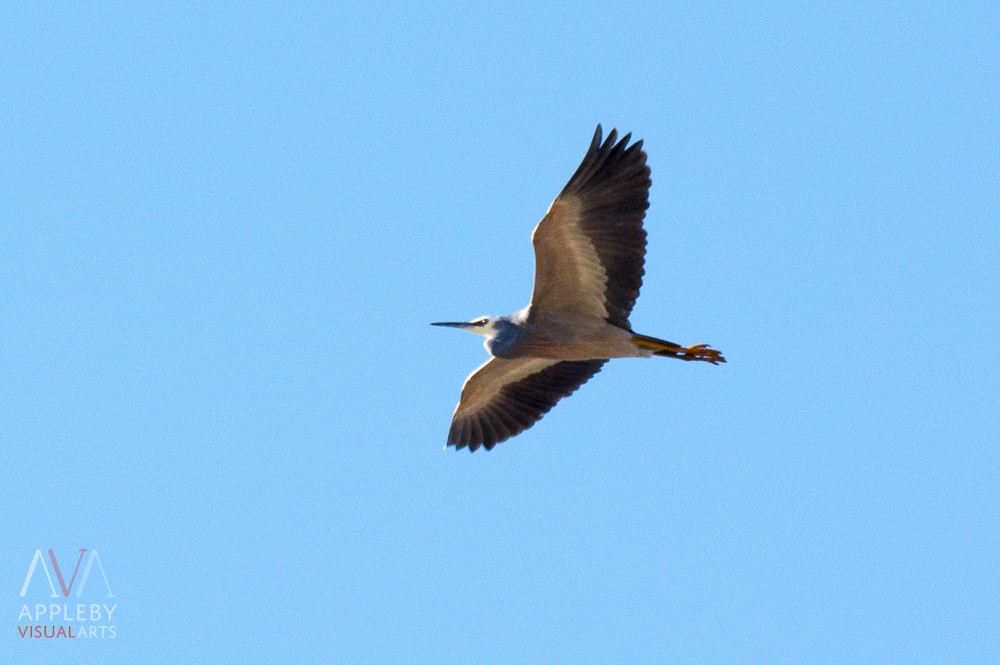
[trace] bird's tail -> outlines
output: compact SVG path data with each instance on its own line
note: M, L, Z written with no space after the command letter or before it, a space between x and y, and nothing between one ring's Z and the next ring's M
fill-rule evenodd
M720 352L704 344L686 347L681 346L674 343L653 337L638 334L633 332L631 340L637 348L652 350L654 356L671 357L689 361L698 360L717 364L727 362Z

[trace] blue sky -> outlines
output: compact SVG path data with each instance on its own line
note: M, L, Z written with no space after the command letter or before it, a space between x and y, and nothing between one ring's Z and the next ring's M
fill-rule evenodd
M0 649L12 662L819 663L995 663L1000 610L998 292L1000 193L1000 13L993 3L782 5L502 5L198 4L164 7L13 2L0 10L0 440L5 458L0 497ZM486 454L442 449L462 379L486 358L478 338L426 324L513 311L527 304L532 278L531 230L578 163L598 122L644 138L653 175L645 285L631 321L637 330L687 344L710 342L730 359L723 367L660 360L615 362L532 429ZM42 577L19 596L32 555L52 549L65 569L83 548L98 551L117 604L114 640L30 640L17 636L21 606L51 601ZM90 577L82 601L109 602L100 578Z

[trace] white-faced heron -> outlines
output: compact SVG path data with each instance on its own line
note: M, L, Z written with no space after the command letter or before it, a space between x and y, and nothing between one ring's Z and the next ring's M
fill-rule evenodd
M467 329L487 337L484 345L493 357L467 377L451 425L446 444L475 451L482 445L488 449L532 426L562 398L569 395L598 372L609 358L660 356L716 364L726 361L720 352L704 344L686 347L633 332L628 319L642 283L646 236L643 225L651 180L641 140L629 146L630 133L618 142L615 129L602 144L602 131L599 124L585 158L532 234L535 256L535 279L531 302L526 308L508 316L484 317L468 322L445 322L432 324Z

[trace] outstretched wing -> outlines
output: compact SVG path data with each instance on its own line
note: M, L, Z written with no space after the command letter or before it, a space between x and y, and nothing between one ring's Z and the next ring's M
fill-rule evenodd
M492 358L469 376L463 387L460 402L455 411L448 437L448 444L460 448L467 447L473 452L483 445L488 449L532 426L562 398L571 394L600 370L606 360L564 361L535 358L520 358L512 359Z
M537 315L547 312L602 318L620 327L629 328L628 318L638 296L642 281L646 236L642 224L648 204L650 174L641 140L629 146L630 133L616 144L617 130L612 130L605 142L601 142L602 130L598 124L591 146L581 164L538 225L533 235L536 263L535 281L530 311Z

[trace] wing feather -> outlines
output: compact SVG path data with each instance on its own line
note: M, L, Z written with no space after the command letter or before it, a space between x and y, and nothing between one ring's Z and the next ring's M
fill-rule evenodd
M600 370L606 360L564 361L533 358L504 359L493 358L476 370L465 382L460 402L455 411L448 437L448 444L459 448L468 447L472 452L482 446L488 449L532 426L561 399L571 394Z
M599 124L588 152L533 234L536 262L535 282L530 311L537 315L548 312L603 318L620 327L630 328L628 318L638 296L642 281L647 236L642 225L648 203L650 174L641 140L629 146L630 134L617 142L617 130L612 130L605 141L601 141L602 131Z

